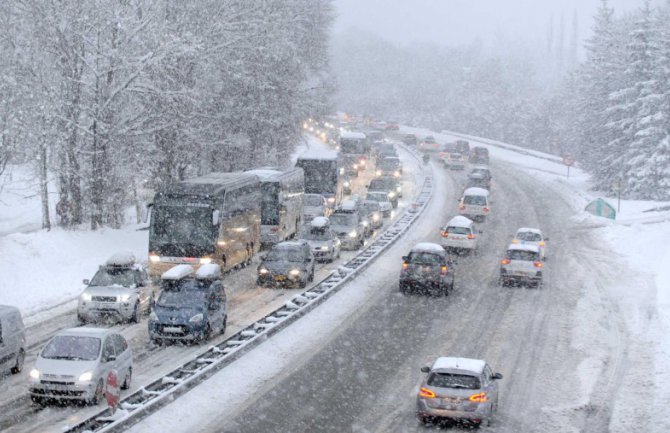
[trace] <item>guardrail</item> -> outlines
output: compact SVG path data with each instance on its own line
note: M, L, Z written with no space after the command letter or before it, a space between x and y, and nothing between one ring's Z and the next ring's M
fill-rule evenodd
M425 209L433 195L432 168L425 166L429 171L424 177L423 184L413 203L372 243L350 260L313 287L293 297L281 307L192 359L163 376L122 399L116 412L112 414L110 409L106 409L64 431L73 433L118 431L131 426L205 380L256 346L315 308L338 291L349 281L369 265L384 251L409 229L412 224ZM420 162L420 155L414 150L399 144L409 152Z

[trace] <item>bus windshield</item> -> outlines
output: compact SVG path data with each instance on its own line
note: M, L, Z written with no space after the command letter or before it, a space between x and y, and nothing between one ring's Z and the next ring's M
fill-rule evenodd
M151 226L154 238L158 243L181 244L210 245L215 241L216 231L212 223L212 209L208 207L166 206L155 206L152 215L152 222Z
M264 182L262 189L261 220L261 224L266 225L279 225L279 194L280 188L278 183Z

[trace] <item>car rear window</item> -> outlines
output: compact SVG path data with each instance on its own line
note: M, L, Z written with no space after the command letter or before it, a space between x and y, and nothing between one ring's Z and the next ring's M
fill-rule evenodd
M414 252L410 253L409 262L415 264L440 264L441 258L439 255L425 252Z
M447 227L446 232L450 234L456 234L465 235L470 234L470 229L465 227Z
M486 197L481 195L466 195L463 200L464 204L471 205L485 206L486 204Z
M434 372L429 375L427 383L430 386L445 388L480 389L480 382L479 377L470 375L461 374L443 373Z
M536 242L541 241L541 237L538 233L528 232L520 232L516 235L518 239L523 241Z
M510 260L531 261L539 260L538 259L539 254L535 252L531 251L517 250L508 250L508 256Z

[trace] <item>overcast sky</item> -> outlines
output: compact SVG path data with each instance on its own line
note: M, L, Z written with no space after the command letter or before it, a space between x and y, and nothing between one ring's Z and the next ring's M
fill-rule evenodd
M565 44L569 42L574 12L577 11L579 31L581 40L589 36L594 16L602 0L335 0L338 16L335 26L335 34L345 32L353 27L371 32L401 45L416 41L430 41L452 46L466 44L480 36L483 41L488 42L501 35L512 40L522 39L531 42L546 43L549 25L552 20L555 37L559 32L561 14L565 21ZM638 8L643 4L643 0L609 0L617 15ZM653 0L657 4L665 0Z

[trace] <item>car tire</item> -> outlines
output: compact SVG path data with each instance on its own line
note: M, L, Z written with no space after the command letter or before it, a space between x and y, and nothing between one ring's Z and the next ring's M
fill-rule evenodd
M220 334L223 335L224 335L227 327L227 315L225 315L223 321Z
M305 288L307 285L307 280L301 280L298 285L299 285L299 288Z
M104 383L102 379L101 378L98 382L98 383L94 392L94 394L89 401L89 405L95 406L99 404L102 400L104 396Z
M428 417L424 416L418 416L418 421L421 426L426 426L430 424L430 420Z
M77 315L77 326L82 326L86 324L87 323L86 319L82 316L78 314Z
M45 405L45 401L43 397L31 395L30 397L32 402L33 403L40 406L44 406Z
M209 340L212 334L211 328L209 324L208 323L203 333L202 340L204 342L210 341Z
M136 302L134 307L133 312L129 320L130 323L140 323L141 319L141 312L139 302L140 301Z
M121 383L120 389L124 390L128 390L130 388L132 377L132 369L130 366L122 384Z
M23 369L24 364L25 360L25 353L23 348L21 348L18 353L16 358L16 362L14 366L10 370L12 374L16 374L20 373Z

